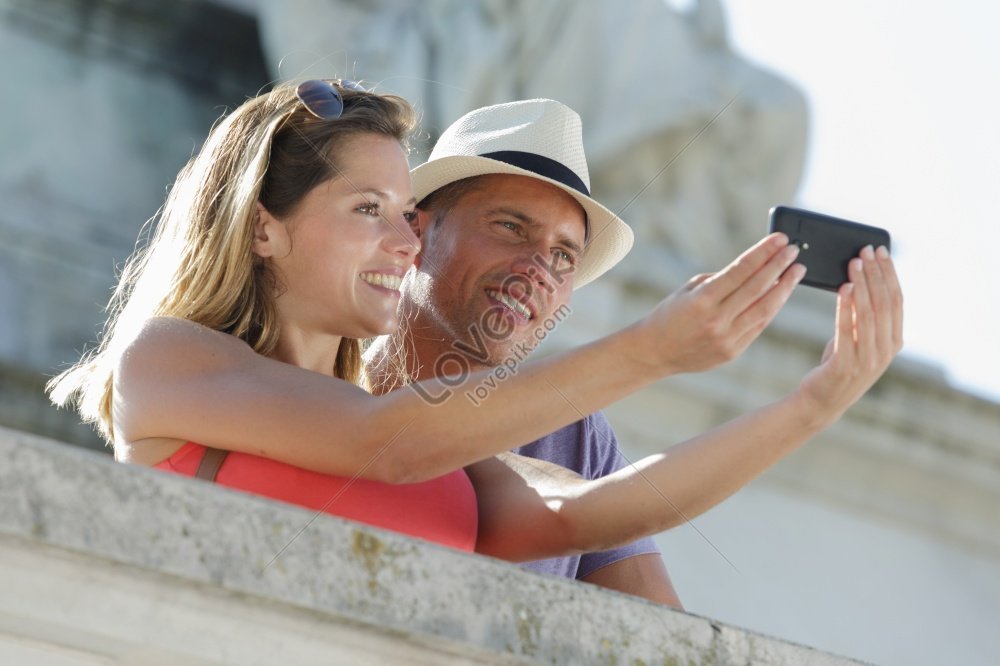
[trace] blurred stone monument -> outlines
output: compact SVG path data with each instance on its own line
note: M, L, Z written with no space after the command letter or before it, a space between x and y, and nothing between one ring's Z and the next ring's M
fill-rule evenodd
M142 224L154 215L177 172L200 143L227 104L236 105L267 82L254 18L204 0L169 3L141 0L126 3L73 0L0 0L0 68L5 92L0 111L0 347L0 424L99 448L104 446L72 411L54 409L42 392L45 381L75 360L97 337L118 268L132 251Z
M661 295L698 272L718 269L765 234L768 208L794 197L804 162L807 120L805 100L796 87L752 65L729 49L723 12L717 0L703 0L682 13L661 0L615 1L462 0L337 2L322 0L296 0L258 5L263 46L275 78L354 76L413 101L422 113L426 142L413 154L414 163L422 162L439 132L472 108L517 99L549 97L566 103L582 116L594 194L633 226L638 242L629 257L610 276L616 281L648 285Z
M636 246L620 266L573 296L573 315L545 342L548 352L591 339L644 315L655 302L696 273L718 270L767 232L767 210L778 203L793 203L804 161L808 119L804 96L788 82L747 62L730 48L719 0L700 0L682 11L661 0L505 0L355 1L294 0L257 6L265 53L275 78L328 77L359 78L414 101L423 115L424 142L412 157L420 164L439 132L475 106L544 96L565 102L581 114L594 194L636 229ZM913 663L917 655L950 655L957 634L970 635L965 661L989 642L980 638L999 608L982 590L999 591L1000 537L1000 406L954 391L938 368L901 357L860 403L829 430L697 522L715 527L713 536L687 526L658 537L681 596L694 612L708 612L753 628L885 663ZM802 287L760 339L737 360L711 372L670 378L607 409L627 458L653 454L787 393L818 361L833 328L834 294ZM919 608L938 605L938 593L969 611L934 618L943 639L926 636L910 642L876 639L861 649L856 639L890 623L919 625ZM931 593L920 602L903 603L915 580Z

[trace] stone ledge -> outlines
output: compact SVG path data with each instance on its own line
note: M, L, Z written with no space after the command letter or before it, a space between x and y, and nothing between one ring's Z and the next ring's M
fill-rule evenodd
M261 664L284 642L297 644L296 617L309 617L318 661L331 662L355 653L390 658L405 649L437 663L853 664L857 662L574 582L531 574L507 563L463 553L328 516L314 517L311 512L199 482L112 462L106 456L15 431L0 429L0 554L3 576L31 589L31 581L67 579L92 588L89 601L83 591L67 607L51 600L73 592L58 584L0 609L0 653L11 635L26 644L56 644L45 623L58 627L58 637L75 636L89 626L85 644L104 641L104 654L136 654L123 647L133 636L114 635L117 628L152 622L162 649L153 656L169 661L188 648L187 657L206 663L246 663L256 644ZM287 623L260 622L239 651L224 639L189 643L190 624L163 621L168 609L177 604L208 619L231 612L271 614L288 619ZM114 598L120 623L94 621L96 598ZM353 647L335 637L356 636ZM147 590L128 597L122 589Z

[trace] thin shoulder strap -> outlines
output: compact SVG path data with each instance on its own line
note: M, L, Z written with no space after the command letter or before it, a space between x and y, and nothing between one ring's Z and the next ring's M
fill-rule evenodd
M198 478L206 480L210 482L215 482L219 469L230 451L207 447L195 475Z

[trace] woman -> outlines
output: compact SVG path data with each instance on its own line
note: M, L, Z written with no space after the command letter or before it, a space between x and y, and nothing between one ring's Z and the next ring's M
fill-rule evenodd
M419 391L398 390L377 398L359 387L359 340L395 330L399 283L420 248L409 224L415 211L403 145L414 121L405 101L330 82L309 81L296 88L283 86L244 104L213 130L201 151L181 173L162 211L154 239L128 263L113 300L112 317L98 350L52 382L50 395L60 405L72 400L114 445L116 459L194 475L208 447L230 451L217 482L459 547L519 561L604 548L668 527L713 505L838 417L882 372L901 345L898 286L887 254L856 260L839 300L837 337L824 363L790 397L740 419L604 479L590 483L536 462L512 459L503 464L491 457L555 430L589 413L671 373L706 369L741 352L778 310L803 274L784 235L770 236L712 279L696 278L635 325L571 352L524 366L477 407L462 399L430 406L420 396L441 394L433 379ZM463 468L479 460L474 478L478 499ZM719 308L741 315L722 327ZM670 487L672 506L655 489Z

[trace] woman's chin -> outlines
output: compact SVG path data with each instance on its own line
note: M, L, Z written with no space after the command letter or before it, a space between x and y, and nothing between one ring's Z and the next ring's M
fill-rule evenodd
M394 317L379 321L366 322L351 334L346 336L358 339L373 338L394 333L399 329L399 320Z

